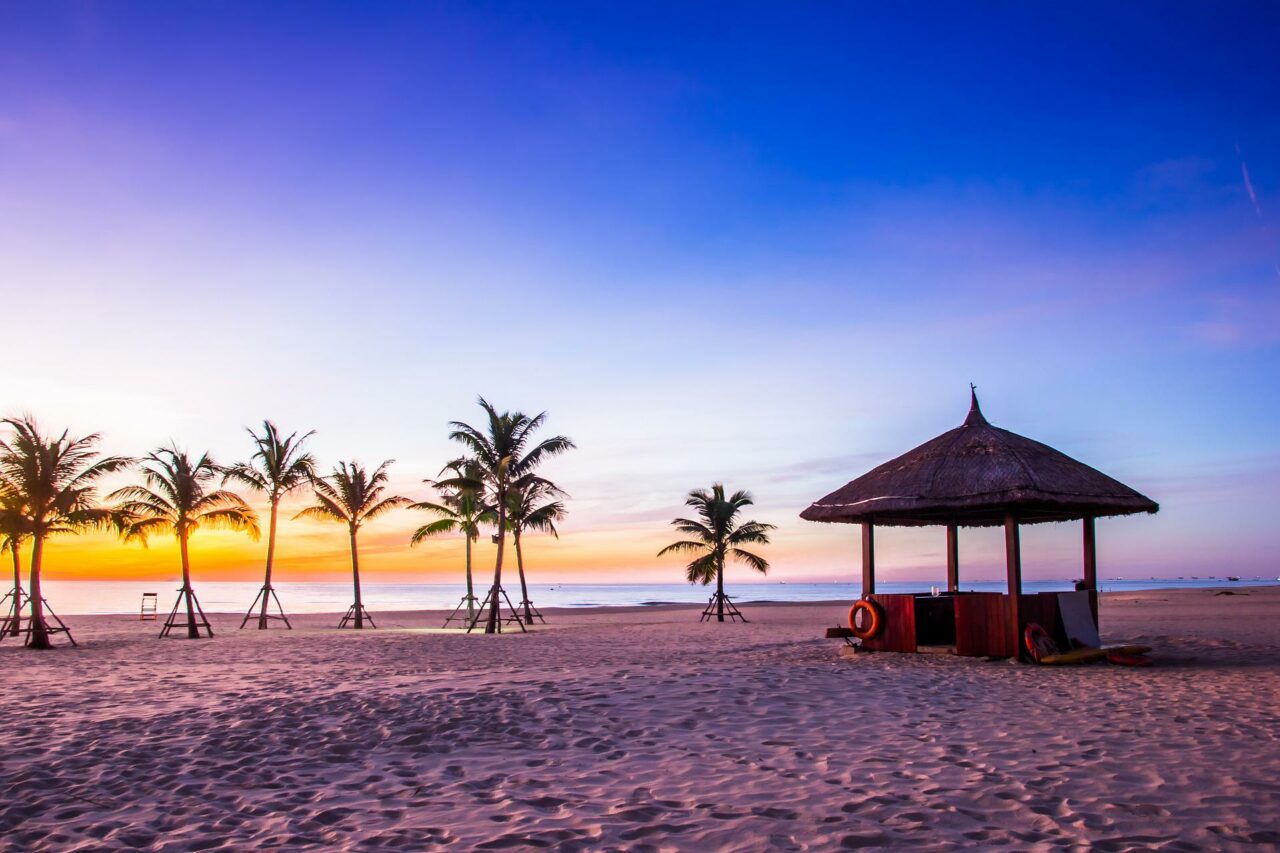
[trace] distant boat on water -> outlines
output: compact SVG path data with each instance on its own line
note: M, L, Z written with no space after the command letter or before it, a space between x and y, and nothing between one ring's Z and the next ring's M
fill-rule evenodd
M1233 582L1238 582L1240 581L1240 577L1236 576L1229 576L1228 575L1227 580Z

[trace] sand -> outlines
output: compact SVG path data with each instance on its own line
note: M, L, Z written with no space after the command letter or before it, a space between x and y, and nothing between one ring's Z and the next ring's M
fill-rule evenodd
M7 850L424 849L438 845L471 848L823 850L880 846L1141 849L1220 849L1280 842L1280 588L1222 597L1204 590L1108 595L1101 606L1104 638L1155 645L1157 668L1045 668L936 655L867 654L845 659L821 630L842 617L839 604L745 606L751 624L698 624L696 609L673 607L547 612L552 624L529 635L467 636L434 632L438 614L377 614L379 631L337 632L335 616L299 616L296 631L237 631L238 616L214 616L215 640L155 639L156 626L130 617L71 618L81 648L33 654L7 639L0 647L0 847Z

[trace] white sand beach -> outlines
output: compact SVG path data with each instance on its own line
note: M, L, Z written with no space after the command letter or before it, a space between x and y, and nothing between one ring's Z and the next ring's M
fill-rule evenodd
M1055 668L934 655L867 654L845 659L821 632L843 618L845 604L747 605L748 624L700 624L692 607L547 611L551 624L527 635L469 636L435 631L440 613L375 613L379 630L338 632L335 616L298 616L295 631L237 631L238 616L214 616L214 640L155 639L158 625L123 616L70 619L81 648L29 653L11 638L1 643L0 846L8 850L423 849L431 847L668 850L818 850L880 846L1225 850L1280 841L1280 589L1236 588L1232 597L1196 589L1105 595L1100 616L1105 640L1152 644L1157 665L1148 671L1103 665Z

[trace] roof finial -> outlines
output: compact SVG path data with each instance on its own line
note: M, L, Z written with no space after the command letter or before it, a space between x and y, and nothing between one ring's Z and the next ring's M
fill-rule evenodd
M981 411L976 393L976 386L970 382L971 394L971 407L963 426L989 425Z

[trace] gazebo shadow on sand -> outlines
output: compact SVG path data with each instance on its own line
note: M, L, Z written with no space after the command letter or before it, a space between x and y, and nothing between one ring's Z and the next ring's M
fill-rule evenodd
M1095 634L1098 614L1095 518L1157 512L1158 504L1126 485L1046 445L988 423L971 388L971 409L963 424L878 467L813 503L799 515L809 521L861 524L862 592L882 621L861 642L869 650L908 652L940 649L967 656L1019 657L1027 624L1040 624L1062 649L1073 646L1063 616L1075 602L1056 593L1022 594L1019 526L1050 522L1082 521L1083 575L1080 596L1086 596ZM947 589L944 595L875 593L874 527L935 526L946 527ZM1008 593L959 591L959 528L1004 526Z

